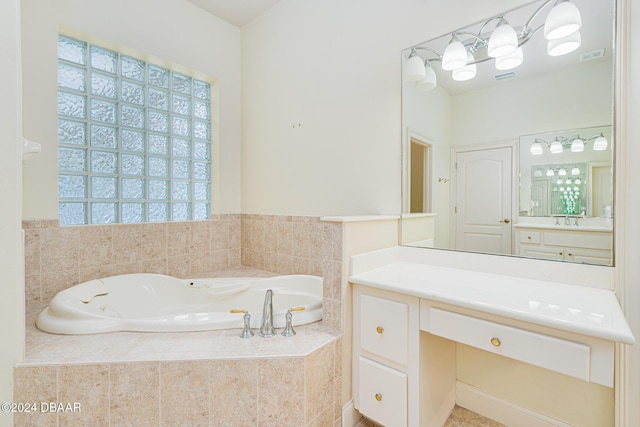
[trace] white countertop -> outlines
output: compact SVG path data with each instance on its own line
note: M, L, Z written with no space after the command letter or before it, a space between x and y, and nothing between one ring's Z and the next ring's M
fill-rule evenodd
M517 228L543 229L547 230L570 231L577 231L575 232L584 231L609 232L610 234L613 230L612 227L593 225L583 225L581 224L577 226L573 225L554 225L550 224L530 223L517 223L513 225L516 229Z
M369 286L475 310L579 334L627 344L635 344L634 338L613 291L517 277L402 261L398 261L349 277L352 283Z

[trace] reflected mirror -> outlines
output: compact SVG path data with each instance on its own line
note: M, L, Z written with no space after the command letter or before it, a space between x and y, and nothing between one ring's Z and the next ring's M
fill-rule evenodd
M602 265L613 265L613 191L614 20L615 0L534 1L438 38L406 49L402 52L402 156L403 160L401 244Z

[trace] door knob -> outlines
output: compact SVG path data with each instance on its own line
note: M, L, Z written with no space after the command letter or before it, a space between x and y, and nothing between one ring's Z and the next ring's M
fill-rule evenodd
M500 221L501 223L505 223L507 224L511 221L507 218L504 218L506 219Z

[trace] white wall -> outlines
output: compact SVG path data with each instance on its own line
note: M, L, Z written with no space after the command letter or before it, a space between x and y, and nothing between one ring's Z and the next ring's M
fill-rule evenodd
M20 0L3 0L0 4L0 36L3 58L0 62L0 123L0 144L2 155L0 155L0 198L2 206L0 210L0 311L0 356L0 402L13 402L13 369L15 362L22 358L24 337L24 280L21 223L21 90L20 49ZM0 411L0 425L7 426L12 425L11 414Z
M99 0L22 0L24 105L24 135L30 139L42 143L42 153L24 167L24 184L23 213L24 219L57 219L57 211L57 34L61 25L167 61L219 79L220 109L219 157L224 160L213 170L214 190L219 189L219 203L212 208L215 213L240 213L241 92L240 29L213 16L185 1L167 0L114 0L107 2Z
M450 2L428 2L413 0L323 0L284 0L258 19L243 28L243 139L242 204L244 213L309 215L399 213L401 204L399 190L401 185L400 160L401 119L400 114L400 53L402 49L461 27L465 24L526 2L493 1L489 4L470 0L457 1L452 15Z

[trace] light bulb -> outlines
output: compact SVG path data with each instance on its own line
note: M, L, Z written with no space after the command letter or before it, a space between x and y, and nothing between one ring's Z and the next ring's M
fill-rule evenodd
M546 175L549 176L554 176L554 172L553 170L549 168L548 170L547 168Z
M566 176L567 174L567 172L565 168L561 168L558 172L558 175L561 176Z
M580 169L578 167L574 166L571 171L571 174L574 175L579 175L580 173Z

